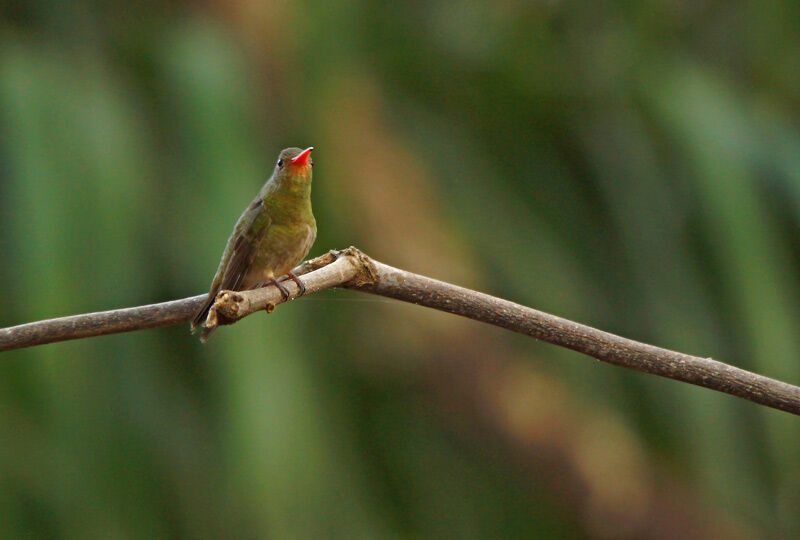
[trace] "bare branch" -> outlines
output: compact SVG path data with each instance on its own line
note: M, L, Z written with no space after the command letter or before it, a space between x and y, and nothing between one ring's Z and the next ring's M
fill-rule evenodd
M64 317L34 322L0 329L0 351L5 351L62 341L176 325L188 322L198 310L207 296L206 294L197 296L155 304Z
M692 356L627 339L502 299L394 268L374 260L352 247L342 251L333 251L303 264L294 273L302 274L307 294L334 287L349 288L429 307L501 327L586 354L605 362L713 389L800 416L800 388L710 359ZM202 295L172 302L35 322L0 330L0 351L71 339L179 324L188 322L206 297ZM232 323L258 310L272 311L283 300L276 286L241 292L221 291L212 307L207 324L212 326ZM291 280L284 284L294 299L300 288Z

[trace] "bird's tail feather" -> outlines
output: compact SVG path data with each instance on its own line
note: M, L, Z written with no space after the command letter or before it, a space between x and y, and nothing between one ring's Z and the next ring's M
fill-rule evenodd
M213 304L215 299L215 295L209 295L209 298L204 303L191 322L190 326L192 334L202 327L206 320L210 309ZM200 339L204 342L210 334L212 330L204 329Z
M205 343L213 332L218 328L216 327L210 328L206 327L205 329L204 327L200 336L200 342Z

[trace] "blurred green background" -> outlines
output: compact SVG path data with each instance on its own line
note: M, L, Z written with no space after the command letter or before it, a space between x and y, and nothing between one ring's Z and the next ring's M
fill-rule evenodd
M311 255L353 244L386 263L491 293L641 341L721 360L790 382L800 383L800 4L794 1L684 2L271 2L27 1L0 6L0 276L3 286L0 327L56 316L170 300L205 292L234 221L264 182L281 147L315 145L314 207L320 233ZM797 418L704 389L615 368L561 349L452 316L348 291L327 291L224 328L204 347L183 326L56 344L2 354L0 361L0 537L74 538L477 538L518 537L743 538L800 536L800 423Z

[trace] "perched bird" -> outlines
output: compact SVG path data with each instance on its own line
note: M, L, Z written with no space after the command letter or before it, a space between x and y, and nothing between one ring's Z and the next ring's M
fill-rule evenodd
M219 290L248 290L272 284L278 287L285 299L289 296L288 290L275 279L287 275L297 283L302 295L305 291L305 285L290 271L306 257L316 237L316 224L311 205L312 162L310 156L313 146L303 150L296 148L288 148L281 151L272 175L238 220L229 239L212 282L207 300L192 321L191 328L193 332L203 325ZM203 342L215 328L204 328L200 338Z

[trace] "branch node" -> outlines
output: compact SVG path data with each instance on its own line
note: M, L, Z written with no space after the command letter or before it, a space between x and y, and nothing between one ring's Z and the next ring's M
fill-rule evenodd
M218 326L219 324L217 312L212 305L207 316L204 327L212 329Z
M214 303L209 310L209 314L205 323L206 328L213 328L217 326L231 324L240 318L240 312L245 311L247 306L243 305L250 301L237 291L223 290L218 293Z
M371 258L363 252L354 246L350 246L339 253L354 259L357 272L345 285L348 287L360 287L377 283L379 279L375 266Z

